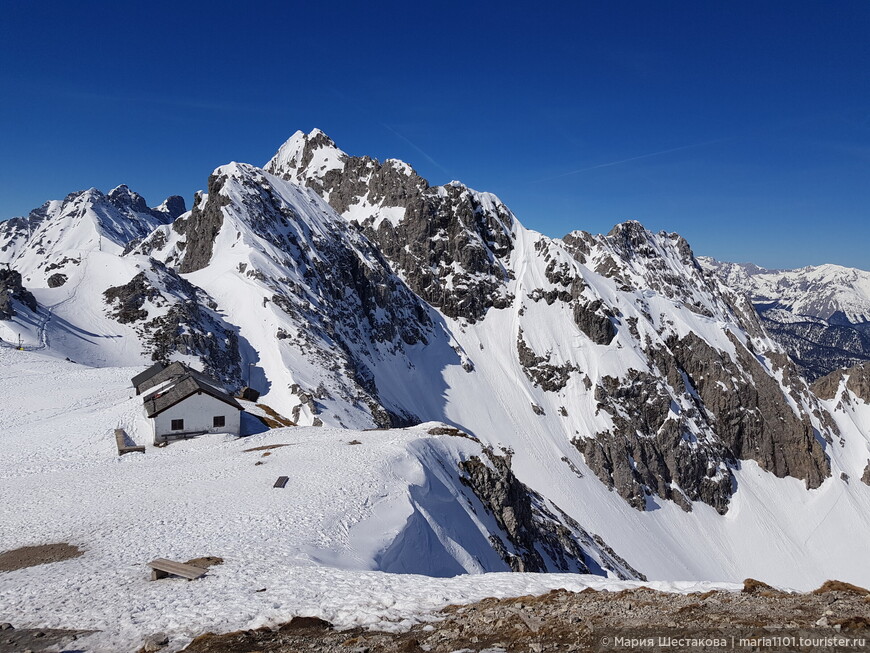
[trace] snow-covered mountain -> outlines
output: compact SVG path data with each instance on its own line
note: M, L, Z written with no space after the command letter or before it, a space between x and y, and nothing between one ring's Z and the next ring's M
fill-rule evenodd
M765 323L766 328L788 351L806 377L812 380L838 369L846 368L870 359L870 272L829 264L790 270L768 270L752 264L725 263L705 256L698 259L704 268L717 275L729 287L749 296Z
M793 314L833 321L839 316L850 323L870 322L870 272L831 264L812 266L791 270L770 270L751 264L726 263L702 256L699 260L705 268L713 270L732 287L751 295L753 302L775 304Z
M62 285L66 266L75 262L77 253L98 250L119 254L130 241L146 236L158 226L172 221L185 211L184 200L177 196L170 197L157 208L149 208L143 197L122 185L105 194L95 188L70 194L64 200L47 202L25 217L15 218L0 223L0 261L8 263L24 274L26 282L38 285L49 284L49 276L53 277L50 286Z
M793 586L812 586L831 576L869 582L856 539L843 537L844 529L870 537L870 486L842 478L861 479L868 449L867 431L815 397L784 350L768 333L748 299L703 270L684 238L627 222L600 236L578 231L556 240L527 229L497 197L454 182L432 187L405 162L349 156L319 130L294 134L264 168L235 162L216 169L190 212L152 225L141 212L88 240L56 237L50 250L14 228L5 260L22 273L25 287L51 312L32 341L50 345L45 351L92 365L143 364L152 359L185 358L236 386L248 383L262 392L266 402L301 424L362 429L393 427L432 421L456 425L509 462L518 482L559 509L554 518L568 531L594 533L639 573L654 578L737 580L750 576ZM81 212L52 212L39 222L44 233L67 234ZM51 288L46 257L67 262L65 284Z

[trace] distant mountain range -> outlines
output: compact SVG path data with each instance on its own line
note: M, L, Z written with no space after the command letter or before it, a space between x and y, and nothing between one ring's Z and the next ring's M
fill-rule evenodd
M617 225L606 235L578 231L553 239L525 228L497 196L454 182L432 187L409 164L343 153L322 131L296 132L264 167L234 162L215 169L187 212L177 198L152 209L124 186L107 194L91 189L0 224L0 260L20 275L0 336L10 342L20 332L33 348L95 366L144 365L154 359L192 362L232 388L250 384L263 393L263 400L301 424L367 429L439 421L461 427L507 460L516 477L564 527L558 533L595 533L601 542L584 544L593 559L602 551L617 551L624 569L659 578L741 579L749 575L810 586L830 577L856 577L864 549L858 554L846 541L870 537L870 486L860 483L870 460L863 413L870 409L846 384L821 400L811 390L778 338L770 306L758 318L760 296L794 317L812 309L821 330L834 328L839 312L857 334L867 311L858 299L835 293L821 303L811 301L816 287L791 273L750 272L743 267L698 260L679 234L650 232L636 221ZM784 274L793 293L774 294L770 274ZM806 372L817 357L797 357ZM850 353L841 340L829 346ZM831 504L833 495L854 499Z
M828 264L791 270L769 270L750 264L723 263L707 257L699 257L699 261L704 268L714 273L730 288L748 295L762 318L768 332L784 346L805 376L811 381L841 368L847 368L870 359L870 272Z

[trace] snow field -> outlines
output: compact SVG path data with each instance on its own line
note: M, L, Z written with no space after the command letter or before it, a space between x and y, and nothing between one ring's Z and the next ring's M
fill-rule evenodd
M281 429L243 438L215 435L117 457L111 430L121 424L141 443L146 427L128 378L140 368L88 368L35 353L1 350L0 443L3 453L0 469L0 552L42 543L67 542L85 550L82 557L0 574L0 617L18 626L61 627L99 630L78 644L98 652L133 650L149 632L167 631L176 649L206 629L222 631L279 623L299 614L317 615L342 626L407 627L448 603L547 591L552 588L623 587L634 585L569 574L535 575L502 573L438 578L373 570L462 571L462 563L479 570L497 562L483 535L491 524L474 522L473 511L465 510L450 464L481 451L471 439L426 436L431 424L407 430L362 432L328 428ZM145 562L160 556L182 561L209 554L225 560L195 583L178 579L150 582ZM285 490L271 487L278 475L291 476ZM30 391L27 401L14 401L21 387ZM699 584L663 585L686 592ZM248 448L288 445L252 451Z

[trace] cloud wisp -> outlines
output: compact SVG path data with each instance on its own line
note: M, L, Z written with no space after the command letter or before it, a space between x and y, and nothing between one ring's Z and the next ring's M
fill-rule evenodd
M454 178L453 173L439 163L426 152L409 139L395 129L384 123L380 123L382 127L383 127L402 140L419 153L431 163L453 179Z
M538 183L562 178L604 168L616 166L636 161L664 155L676 152L698 148L723 142L730 139L721 138L667 149L594 165L535 180L530 183Z

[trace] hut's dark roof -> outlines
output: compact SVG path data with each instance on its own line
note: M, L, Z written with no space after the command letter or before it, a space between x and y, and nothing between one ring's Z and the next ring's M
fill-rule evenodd
M139 391L139 386L152 377L162 371L167 367L165 363L159 362L154 364L141 373L131 378L132 385Z
M169 387L146 397L144 401L145 410L148 417L153 417L193 395L199 393L205 393L241 411L243 407L231 396L189 373L181 377L175 377Z
M188 375L220 391L224 391L219 382L181 363L176 361L150 375L146 379L135 385L138 393L140 394L169 380L182 377Z

